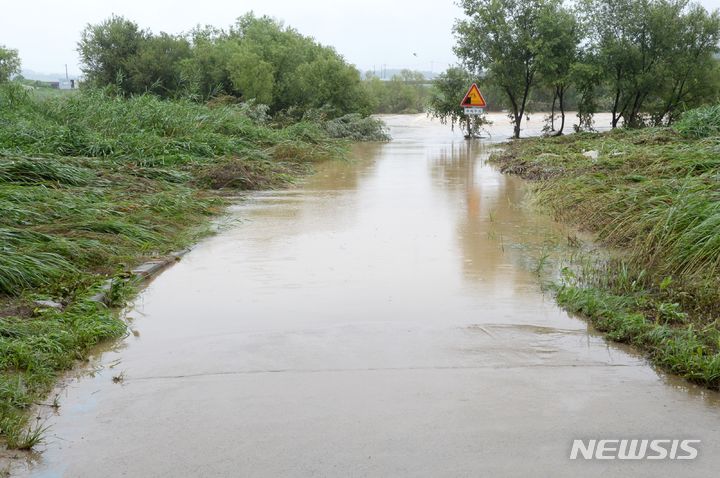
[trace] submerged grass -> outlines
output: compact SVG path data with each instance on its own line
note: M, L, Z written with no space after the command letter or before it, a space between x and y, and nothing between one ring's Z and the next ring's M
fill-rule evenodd
M240 105L207 106L188 101L163 101L148 95L123 100L96 90L79 94L37 98L23 89L7 85L0 88L0 434L12 448L31 448L42 436L42 427L27 428L28 409L43 399L61 372L71 367L100 341L126 334L126 326L111 309L90 299L108 278L123 278L133 266L151 257L163 256L192 242L205 232L208 218L222 210L226 200L214 190L267 188L287 184L317 161L342 156L347 146L342 137L377 139L383 127L354 117L357 127L331 125L318 122L303 122L284 127L270 125L262 110ZM110 294L114 306L121 306L130 293L116 280ZM38 307L36 300L54 300L61 308Z
M536 181L536 200L550 209L557 218L594 233L598 241L616 251L614 258L566 279L558 290L558 301L568 309L586 316L613 340L631 343L645 350L654 362L666 369L714 389L720 388L720 187L720 115L715 107L688 113L674 129L619 130L601 134L577 134L564 137L517 141L492 159L504 170Z

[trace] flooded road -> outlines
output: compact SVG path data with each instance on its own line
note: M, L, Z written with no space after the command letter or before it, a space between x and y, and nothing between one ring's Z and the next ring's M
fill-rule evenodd
M503 176L484 162L489 146L487 142L465 141L459 133L421 116L387 116L394 140L386 145L360 145L353 150L353 161L325 163L299 188L255 194L229 211L236 223L198 245L189 255L150 284L128 313L135 333L96 360L96 372L71 381L60 395L61 410L47 422L51 427L44 452L18 474L38 477L321 476L713 476L720 465L720 400L717 395L657 373L641 358L601 339L582 321L568 316L539 290L537 254L566 242L567 231L523 205L526 191L520 179ZM695 461L570 461L572 439L621 439L700 439L699 456ZM505 118L498 114L491 139L501 141L512 131Z

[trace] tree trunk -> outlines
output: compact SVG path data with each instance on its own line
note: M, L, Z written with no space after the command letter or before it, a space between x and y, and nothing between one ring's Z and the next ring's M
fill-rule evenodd
M559 105L561 116L561 122L560 127L555 136L562 136L565 124L564 94L566 90L565 87L558 87L557 93L559 101Z
M518 107L517 101L515 97L510 88L506 87L505 86L505 90L511 103L513 111L514 131L513 138L518 139L520 132L520 123L522 118L521 113Z
M558 95L558 89L556 86L554 93L551 109L551 130L549 131L555 131L555 108Z
M618 85L621 78L621 70L617 68L616 75L616 79L615 96L613 101L612 110L612 118L611 122L612 130L616 128L621 115L618 113L621 91Z
M529 94L530 87L532 83L532 74L528 73L526 76L526 81L522 100L519 112L516 116L515 126L514 131L514 138L519 140L520 136L521 123L525 112L526 104Z
M519 139L520 137L520 133L521 129L520 128L522 119L522 115L516 115L515 120L513 136L514 139Z
M612 116L611 125L612 129L615 129L619 120L621 115L619 114L618 110L619 106L619 102L620 90L617 90L613 104L612 111Z

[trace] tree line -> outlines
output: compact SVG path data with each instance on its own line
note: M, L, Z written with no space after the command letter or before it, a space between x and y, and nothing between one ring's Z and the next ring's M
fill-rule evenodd
M325 46L270 17L257 17L250 13L240 17L230 28L198 27L186 35L154 34L125 18L115 15L99 24L87 26L82 33L78 48L87 85L98 87L112 86L122 95L153 93L165 98L194 97L200 100L225 97L229 100L254 101L268 106L271 113L282 111L301 114L311 109L323 108L328 114L369 113L373 107L357 70L331 47Z
M124 96L151 93L166 98L193 98L199 101L251 101L267 105L270 113L282 112L296 117L319 108L327 117L352 113L406 113L422 111L429 106L430 112L464 127L483 123L465 119L457 102L473 80L479 83L494 110L508 109L518 138L523 120L529 111L549 111L547 130L561 135L566 128L566 110L578 110L579 129L592 130L594 112L611 111L611 126L671 125L683 111L717 99L720 88L717 54L720 37L720 16L686 0L465 0L458 0L466 16L455 23L456 51L466 72L453 67L440 76L432 89L419 83L423 74L407 70L385 82L371 75L365 78L331 47L325 46L270 17L245 14L228 28L198 27L184 35L155 34L124 17L115 16L84 29L78 45L86 86L109 88ZM20 63L17 51L0 47L0 83L19 72ZM474 135L476 126L465 132Z
M386 81L370 72L366 74L363 84L370 98L373 113L391 113L408 114L425 112L431 89L428 84L422 84L427 80L422 72L404 69Z
M593 113L603 106L612 113L611 126L640 127L650 125L669 125L685 110L717 99L720 88L717 55L720 36L720 16L717 11L709 12L700 5L686 0L577 0L571 3L560 0L460 0L466 18L457 21L454 29L457 40L455 51L465 67L476 77L483 78L501 90L514 124L514 136L519 137L523 119L528 109L528 103L535 90L551 91L550 129L561 135L565 127L566 100L570 91L576 101L579 119L579 129L593 129ZM559 111L559 122L555 125L555 111Z

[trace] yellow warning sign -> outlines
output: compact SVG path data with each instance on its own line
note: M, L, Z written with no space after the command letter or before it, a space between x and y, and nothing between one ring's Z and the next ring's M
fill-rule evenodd
M473 83L460 105L467 108L474 107L478 107L483 108L487 106L487 104L477 85Z

